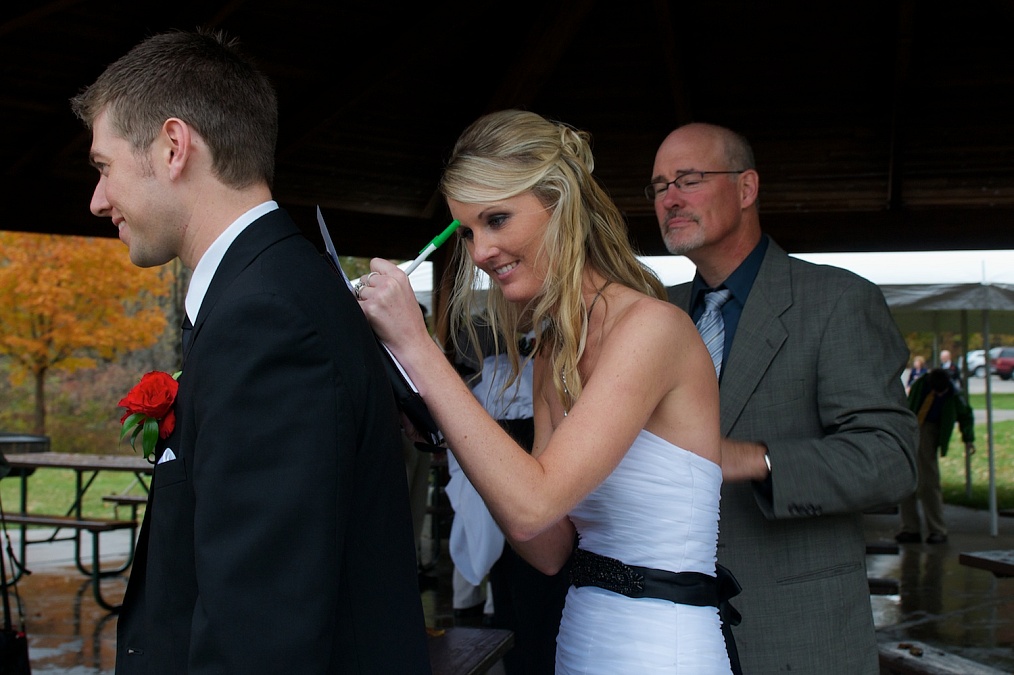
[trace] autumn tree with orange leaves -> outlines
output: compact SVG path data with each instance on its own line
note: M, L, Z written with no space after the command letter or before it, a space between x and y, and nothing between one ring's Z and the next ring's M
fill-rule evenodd
M163 277L170 268L141 269L132 265L120 242L115 240L8 232L0 232L0 355L10 356L12 383L19 384L29 377L34 380L34 425L36 434L44 435L46 423L46 377L54 371L72 372L97 366L99 362L111 360L128 352L153 345L164 332L167 320L156 299L168 293L171 285Z

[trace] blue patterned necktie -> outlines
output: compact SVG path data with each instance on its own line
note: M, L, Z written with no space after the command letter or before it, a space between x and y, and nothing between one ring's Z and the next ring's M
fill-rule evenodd
M721 310L723 305L730 299L732 293L728 288L706 293L705 300L705 310L696 325L714 364L716 373L716 377L720 376L722 364L724 345L724 321Z

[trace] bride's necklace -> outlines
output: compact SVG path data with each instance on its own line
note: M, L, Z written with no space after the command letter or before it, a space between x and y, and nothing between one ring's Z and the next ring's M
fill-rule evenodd
M597 302L600 298L604 290L612 281L607 281L597 292L590 304L586 313L586 317L590 319L591 314ZM561 378L564 391L568 399L572 398L571 393L568 388L567 384L566 375L563 367L561 367ZM564 413L565 418L569 413L565 408Z

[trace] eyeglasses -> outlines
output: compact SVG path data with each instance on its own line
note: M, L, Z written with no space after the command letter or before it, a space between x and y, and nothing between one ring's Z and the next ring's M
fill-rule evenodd
M735 170L733 171L695 171L683 173L671 181L658 181L650 183L644 190L645 197L650 201L654 201L663 196L670 186L674 186L678 191L685 194L692 193L700 189L705 181L705 176L716 174L740 174L747 170Z

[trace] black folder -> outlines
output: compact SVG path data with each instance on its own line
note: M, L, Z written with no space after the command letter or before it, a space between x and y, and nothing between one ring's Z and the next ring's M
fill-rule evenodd
M378 342L383 359L388 378L391 383L397 404L418 432L429 440L430 445L438 446L443 442L443 436L416 387L395 357L378 338ZM340 266L337 253L326 226L321 212L318 206L317 211L318 222L325 247L324 257L335 271L344 279L350 293L354 293L351 282Z

